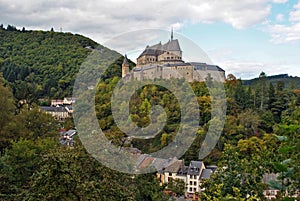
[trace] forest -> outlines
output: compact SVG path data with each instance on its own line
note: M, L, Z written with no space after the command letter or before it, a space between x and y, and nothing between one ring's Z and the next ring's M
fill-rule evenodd
M72 95L72 85L80 65L91 50L85 47L97 48L97 44L91 40L82 36L51 31L36 31L18 30L11 26L6 28L0 27L0 36L5 39L0 41L0 116L0 200L154 200L171 200L164 192L164 188L182 195L182 190L175 185L160 186L155 174L150 174L133 176L114 171L106 167L89 155L77 137L75 147L61 146L58 141L60 127L67 129L74 128L72 118L63 123L56 122L51 115L40 112L37 98L58 98ZM300 89L294 79L270 81L264 72L258 72L258 78L247 84L229 73L224 84L226 95L226 121L221 137L216 147L204 161L208 165L216 165L220 168L210 179L204 182L203 186L206 190L200 195L202 200L214 201L221 200L264 200L263 190L271 187L280 191L275 200L296 200L292 197L300 189ZM168 145L174 139L180 124L180 105L170 90L156 85L147 85L136 92L130 101L130 119L142 128L150 124L149 113L152 105L160 105L166 110L167 122L164 128L155 138L146 140L133 140L132 145L145 153L151 153ZM104 130L107 138L117 145L121 146L126 135L121 132L114 121L110 107L112 91L121 77L121 66L123 58L120 54L120 59L113 63L103 75L102 80L96 87L95 108L100 127ZM201 118L196 138L182 158L187 164L192 160L198 160L199 151L210 124L217 119L211 119L211 98L208 88L217 84L211 80L189 83L197 98ZM261 182L264 173L278 173L278 179L267 184ZM28 100L20 107L20 100ZM175 78L172 82L184 82ZM131 68L135 65L131 62Z

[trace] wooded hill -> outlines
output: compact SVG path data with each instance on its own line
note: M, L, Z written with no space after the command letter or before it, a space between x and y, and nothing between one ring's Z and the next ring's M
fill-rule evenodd
M80 66L89 53L94 49L112 51L87 38L77 34L56 32L52 31L26 31L25 28L18 30L13 26L9 25L5 30L0 24L0 70L3 74L4 78L10 83L16 98L20 100L25 99L30 102L41 97L60 98L72 95L72 86Z
M267 75L266 80L269 84L270 82L274 85L276 85L278 81L284 82L285 87L296 88L300 89L300 77L295 76L297 77L290 76L287 74L280 74L278 75L268 76ZM259 82L259 78L256 78L248 80L243 80L243 84L246 85L253 85Z

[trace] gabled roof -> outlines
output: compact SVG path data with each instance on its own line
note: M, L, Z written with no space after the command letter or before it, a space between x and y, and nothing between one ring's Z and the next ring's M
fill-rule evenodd
M139 57L143 56L144 55L148 55L157 56L161 54L166 51L181 51L180 44L179 46L179 42L176 38L175 40L170 40L166 43L162 45L161 42L152 46L147 46L145 50L141 53Z
M182 160L177 160L179 161L176 161L170 164L166 167L165 171L171 173L177 173L184 165Z
M187 174L190 175L200 175L201 172L200 171L203 165L203 162L201 161L191 161L189 166Z
M181 49L179 43L177 39L173 40L171 40L167 42L167 43L163 45L163 50L168 51L181 51Z

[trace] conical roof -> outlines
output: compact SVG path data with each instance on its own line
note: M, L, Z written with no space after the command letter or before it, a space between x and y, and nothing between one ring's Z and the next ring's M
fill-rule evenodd
M123 65L128 64L129 64L127 57L127 55L125 54L123 62Z

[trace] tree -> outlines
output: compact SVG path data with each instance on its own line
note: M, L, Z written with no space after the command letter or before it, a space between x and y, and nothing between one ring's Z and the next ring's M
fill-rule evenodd
M57 132L59 129L59 125L55 119L49 114L43 113L45 112L40 111L38 107L36 107L29 110L25 109L23 110L16 116L14 118L11 122L7 124L5 128L8 139L13 140L17 140L21 138L32 139L36 139L42 137L51 137L56 136Z
M102 166L99 162L86 153L83 147L79 143L75 149L71 149L67 147L62 147L53 150L44 156L42 161L39 163L39 167L32 177L31 187L26 199L31 200L131 200L133 201L135 192L132 178L124 174L119 173Z
M6 86L5 85L5 81L2 76L2 74L0 74L0 117L1 115L0 122L0 157L3 153L5 148L11 143L8 142L12 139L8 138L7 137L7 132L5 129L5 128L12 120L14 116L15 111L14 98L12 93L10 89Z
M282 201L285 197L293 196L297 192L299 192L300 180L300 161L299 163L300 155L300 139L298 135L300 130L300 126L291 124L289 125L278 125L274 131L278 134L277 137L280 142L281 140L281 144L277 151L276 157L272 164L273 164L275 172L279 174L277 181L270 181L269 185L272 187L281 191L281 197Z
M264 108L265 99L266 91L266 79L267 77L265 73L263 72L262 71L259 77L259 86L260 90L259 88L260 100L260 109L263 110Z
M271 109L272 108L275 101L276 101L275 94L275 89L271 81L269 85L269 90L268 95L269 93L268 109Z
M56 139L40 139L35 141L29 140L21 140L17 142L12 143L11 149L8 149L4 156L0 157L0 166L5 167L0 172L0 177L2 177L0 186L4 185L13 187L10 192L8 189L1 189L0 195L6 199L4 200L8 200L12 195L16 194L12 200L20 200L21 198L20 196L28 191L30 185L29 183L31 179L30 178L34 173L36 169L44 154L53 148L58 145Z
M223 159L220 163L219 168L216 173L212 175L211 179L205 181L202 186L205 190L201 197L202 200L220 200L225 197L241 198L249 197L249 199L256 198L263 198L263 191L266 186L262 182L262 177L265 171L260 167L261 159L256 154L246 158L240 152L238 148L231 145L226 144L224 150L224 154Z
M172 179L168 182L167 186L167 190L172 191L170 192L177 194L175 195L179 197L183 195L184 195L186 187L185 182L183 180L179 179Z

